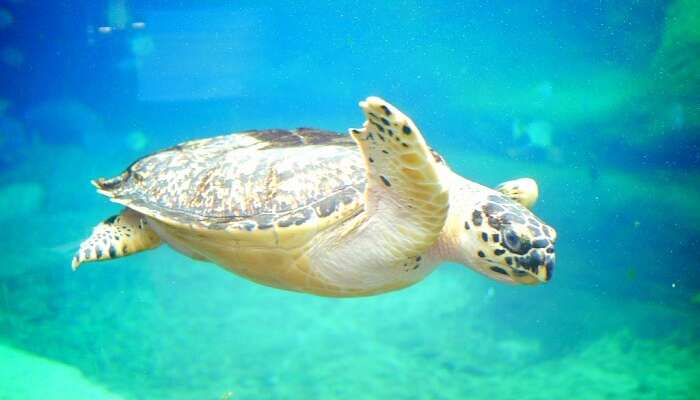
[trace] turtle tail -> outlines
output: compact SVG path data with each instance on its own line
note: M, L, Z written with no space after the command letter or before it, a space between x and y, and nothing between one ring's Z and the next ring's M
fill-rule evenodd
M111 198L116 196L117 192L119 191L130 176L130 171L127 170L121 174L113 178L109 179L101 178L91 181L92 185L96 187L99 193Z
M81 243L80 247L72 259L72 267L75 271L82 263L114 259L154 248L160 245L161 241L158 235L148 226L145 218L137 212L126 207L120 214L108 218L94 227L91 235Z

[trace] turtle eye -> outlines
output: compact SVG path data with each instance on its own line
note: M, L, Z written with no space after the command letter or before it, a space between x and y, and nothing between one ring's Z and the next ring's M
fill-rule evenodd
M517 248L519 244L520 240L516 233L513 230L508 228L509 229L504 230L504 235L503 233L504 240L504 244L509 248Z
M514 253L519 254L525 254L531 248L529 242L522 240L518 234L511 228L508 227L502 230L503 240L505 247Z

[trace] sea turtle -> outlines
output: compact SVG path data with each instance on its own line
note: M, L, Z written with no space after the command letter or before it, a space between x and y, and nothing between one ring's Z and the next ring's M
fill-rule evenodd
M269 286L319 295L344 297L370 295L403 288L420 281L444 261L460 263L498 281L522 284L534 284L549 281L554 267L556 233L529 210L539 195L536 183L528 178L507 182L493 190L454 174L440 155L428 146L414 122L391 104L375 96L359 103L367 120L361 129L349 129L349 136L305 127L293 130L256 130L186 142L140 159L115 178L92 181L100 193L127 208L97 225L72 259L73 270L86 262L114 259L157 247L163 242L194 259L213 262L237 274Z

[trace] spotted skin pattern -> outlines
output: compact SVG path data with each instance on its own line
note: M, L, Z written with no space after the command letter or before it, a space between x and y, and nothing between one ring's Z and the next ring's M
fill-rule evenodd
M477 251L477 255L492 273L487 274L496 278L523 283L534 283L551 280L554 268L556 231L544 223L522 204L514 201L505 194L494 193L478 204L472 212L470 220L465 221L464 230L473 232L483 244ZM530 206L534 203L528 202Z
M148 226L145 218L130 209L124 209L121 214L110 217L96 226L89 238L82 242L72 261L72 269L76 270L82 263L96 261L103 261L125 256L142 251L152 249L159 246L161 241L157 234Z
M376 97L371 97L360 103L367 120L362 129L349 129L366 161L367 177L366 208L370 210L383 208L382 203L390 203L392 207L398 207L400 212L391 218L403 218L402 224L396 224L396 228L382 234L384 245L399 254L404 255L407 261L400 259L395 261L397 266L413 264L411 260L418 257L434 243L441 231L447 217L449 205L449 194L447 188L441 181L439 170L442 159L436 152L428 147L421 133L412 120L393 106Z

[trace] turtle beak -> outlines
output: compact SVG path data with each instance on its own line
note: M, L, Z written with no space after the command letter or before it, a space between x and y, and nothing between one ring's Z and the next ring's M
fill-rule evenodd
M517 265L522 272L521 272L520 276L514 276L514 280L519 283L528 284L536 284L548 282L552 276L555 263L555 253L548 253L543 249L533 249L526 255L515 259Z
M555 254L546 254L544 260L544 264L539 268L538 277L541 282L545 282L549 281L552 277L555 264Z

